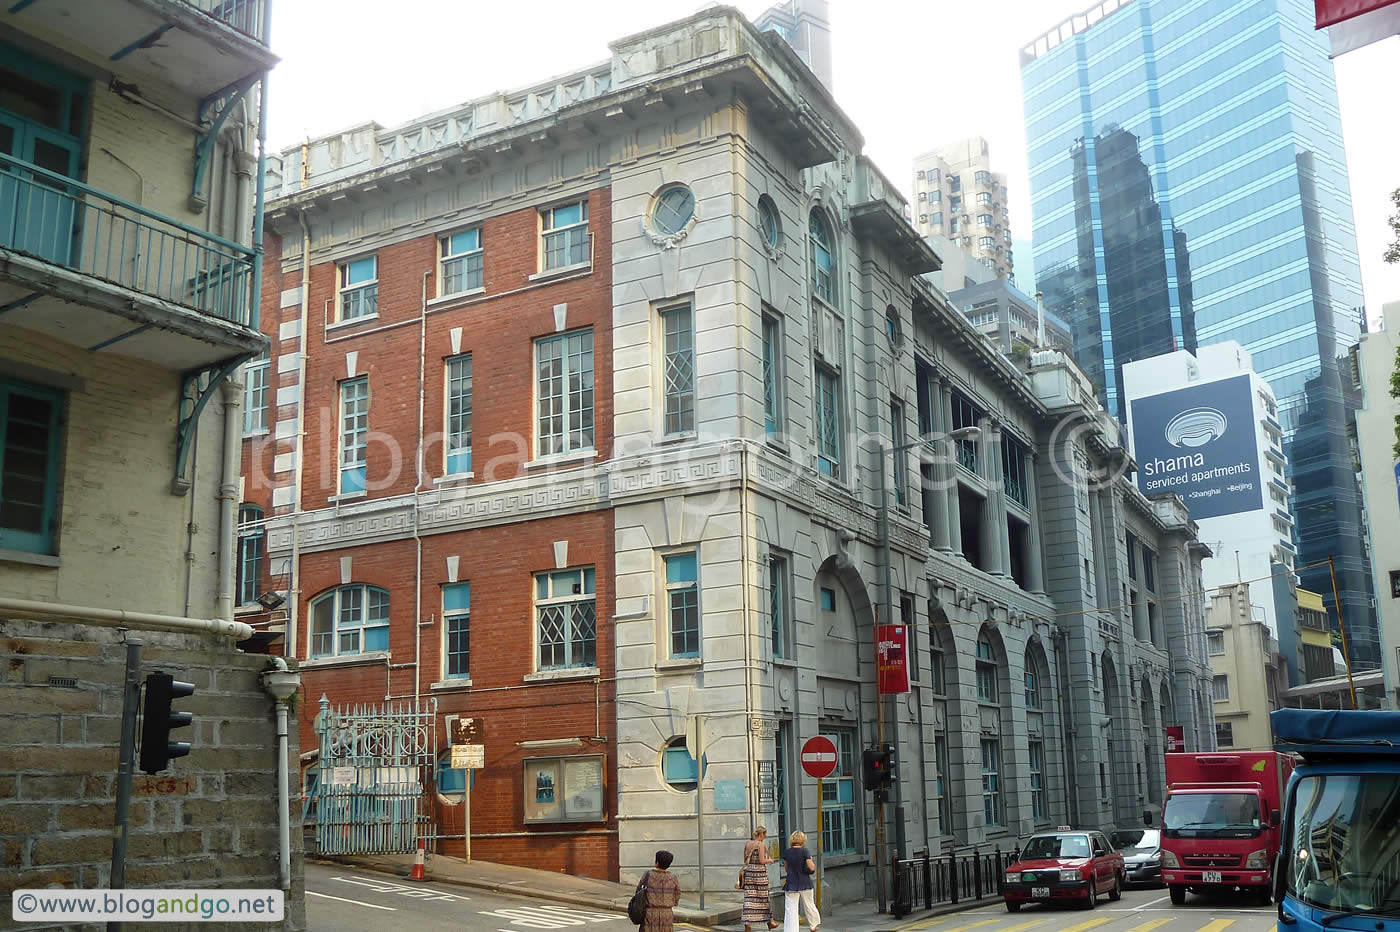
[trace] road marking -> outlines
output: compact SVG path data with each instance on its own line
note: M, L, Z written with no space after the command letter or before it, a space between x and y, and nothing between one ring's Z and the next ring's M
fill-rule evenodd
M371 908L392 911L397 911L396 908L350 899L340 897L309 890L305 890L306 895L324 898L340 902Z
M1156 903L1162 902L1170 898L1168 895L1164 895L1149 901L1133 909L1137 911L1146 909Z
M1129 929L1125 932L1150 932L1173 921L1173 919L1166 918L1164 919L1154 919Z
M1235 920L1231 919L1217 919L1208 923L1195 932L1221 932L1230 925L1234 924Z
M944 917L900 927L901 932L911 932L918 930L927 929L946 921L950 917ZM953 927L948 929L940 930L940 932L963 932L967 930L995 923L1000 919L988 919ZM999 932L1011 932L1011 930L999 930Z
M1087 932L1085 931L1115 920L1106 917L1100 919L1090 920L1082 923L1058 930L1056 932Z

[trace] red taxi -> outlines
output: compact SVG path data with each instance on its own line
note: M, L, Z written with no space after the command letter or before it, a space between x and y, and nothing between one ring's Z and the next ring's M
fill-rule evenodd
M1014 913L1027 903L1072 901L1093 909L1100 893L1106 893L1114 901L1120 899L1124 886L1126 869L1124 859L1101 832L1071 830L1066 826L1057 831L1037 834L1028 839L1019 854L1019 860L1007 867L1003 881L1003 895L1007 910Z

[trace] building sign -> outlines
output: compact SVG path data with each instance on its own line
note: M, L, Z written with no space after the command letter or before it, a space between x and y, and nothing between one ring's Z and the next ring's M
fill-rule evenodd
M1134 456L1139 466L1136 483L1145 494L1175 493L1185 502L1194 521L1258 510L1263 505L1263 481L1259 467L1259 450L1250 376L1244 375L1131 400L1131 415Z
M555 758L531 758L524 761L524 807L523 820L528 823L584 821L602 821L605 817L603 766L603 757L590 755Z
M907 650L907 627L903 625L876 625L876 651L878 692L882 695L887 694L908 693L910 689Z
M484 745L476 744L454 744L451 748L451 769L484 769Z
M775 762L770 760L757 761L758 775L758 812L763 813L771 813L776 811L776 795Z
M746 785L744 779L722 779L714 781L713 792L715 811L740 811L747 808L747 800Z
M1166 736L1166 753L1179 753L1185 751L1184 732L1184 726L1169 726L1165 728Z

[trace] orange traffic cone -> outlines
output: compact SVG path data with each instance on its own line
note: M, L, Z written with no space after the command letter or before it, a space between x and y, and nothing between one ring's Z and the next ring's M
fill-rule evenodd
M409 878L411 880L422 881L426 880L424 858L424 843L420 840L415 854L414 861Z

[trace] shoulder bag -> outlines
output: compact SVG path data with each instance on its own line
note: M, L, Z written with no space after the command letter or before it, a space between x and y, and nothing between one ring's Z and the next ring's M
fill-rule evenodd
M645 922L647 906L647 883L651 871L647 871L639 881L633 896L627 905L627 915L633 924L639 926Z

